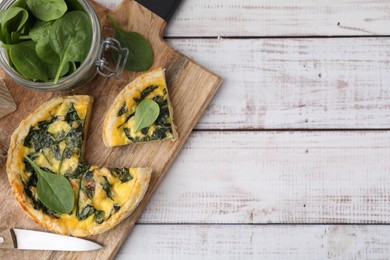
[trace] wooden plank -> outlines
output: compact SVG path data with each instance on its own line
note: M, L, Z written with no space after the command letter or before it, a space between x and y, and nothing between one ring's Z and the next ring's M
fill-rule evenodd
M240 2L233 0L190 0L182 2L165 35L169 37L240 36L313 36L362 35L390 35L390 2L386 0L369 1L335 0L322 1L316 0L248 0ZM100 0L98 1L109 7L117 6L118 0Z
M314 225L291 226L287 225L243 225L143 225L136 225L133 232L118 253L117 260L134 259L208 259L212 260L217 259L313 259L387 259L390 254L390 230L389 226Z
M88 94L95 98L91 118L89 134L86 140L85 160L88 164L109 167L151 167L153 171L148 189L143 199L134 211L127 219L111 230L89 238L104 245L103 249L93 252L50 252L12 251L0 251L0 259L8 259L11 255L21 259L25 258L82 259L110 259L114 257L121 244L128 235L152 195L164 177L171 164L174 160L206 107L219 87L221 79L217 76L175 50L162 40L161 33L165 23L164 21L134 1L124 0L118 8L110 10L96 3L91 2L100 19L101 25L105 32L112 31L112 26L108 20L107 13L111 15L124 30L141 32L149 41L154 51L154 62L151 69L162 67L166 68L166 75L170 98L175 113L174 118L179 134L179 139L174 142L157 142L135 146L108 148L104 146L101 135L104 115L118 93L140 73L130 72L125 72L120 81L110 78L97 77L82 88L72 91L72 94ZM66 95L70 93L46 93L34 92L27 90L5 78L7 84L19 107L16 112L1 119L0 124L0 148L8 148L11 134L21 121L39 105L53 96ZM8 210L0 210L0 218L3 225L31 229L37 229L41 228L25 215L13 197L4 167L0 165L0 183L5 184L1 190L0 205Z
M386 131L300 132L194 132L186 145L143 213L138 223L225 223L229 224L262 223L390 223L390 209L389 205L390 195L390 133Z
M390 128L390 92L389 88L390 76L390 38L347 38L337 39L324 39L174 39L169 42L181 51L215 71L224 78L223 85L198 125L196 129L318 129Z

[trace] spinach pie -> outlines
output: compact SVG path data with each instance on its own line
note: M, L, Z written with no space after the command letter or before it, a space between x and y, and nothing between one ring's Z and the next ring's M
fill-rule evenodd
M173 110L169 98L167 85L166 84L164 70L160 68L143 74L127 85L117 96L106 114L103 126L103 138L104 144L108 147L118 146L145 142L165 140L176 140L177 134L173 120ZM145 100L154 102L158 109L155 120L151 123L141 129L137 130L137 111L140 106ZM140 116L141 120L147 116L143 113L144 117Z
M89 96L68 96L55 98L40 106L23 120L12 135L7 162L7 174L15 196L23 210L37 223L54 232L62 234L82 237L101 233L115 226L132 213L142 199L147 190L152 170L148 168L107 168L88 165L82 160L86 136L93 98ZM69 190L71 195L73 190L74 200L68 213L59 213L44 204L44 200L38 196L39 192L40 170L49 173L63 175L70 184ZM62 187L46 186L53 190Z

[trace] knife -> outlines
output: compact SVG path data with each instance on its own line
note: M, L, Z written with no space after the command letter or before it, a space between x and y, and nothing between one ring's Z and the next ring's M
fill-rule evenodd
M137 2L157 15L163 19L168 23L179 4L180 4L181 0L163 0L165 1L157 0L136 0L136 2Z
M66 251L86 251L97 250L102 248L102 246L94 242L88 240L45 232L20 229L14 228L9 229L4 229L0 230L0 249L13 249L36 250L43 250Z

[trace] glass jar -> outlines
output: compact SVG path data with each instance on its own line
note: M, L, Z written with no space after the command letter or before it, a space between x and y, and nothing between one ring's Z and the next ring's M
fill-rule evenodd
M115 76L117 79L121 77L124 65L127 59L128 50L120 46L119 42L111 38L107 38L102 42L101 30L99 20L95 12L86 0L79 0L85 11L90 18L92 27L92 41L90 50L86 58L78 68L78 69L69 75L60 78L57 84L53 84L53 82L34 82L23 77L13 68L9 64L5 49L0 47L0 65L11 80L20 85L29 89L37 91L59 91L68 90L83 86L91 80L98 73L104 76ZM108 63L104 57L104 53L110 49L114 49L120 53L115 69L109 69ZM5 0L0 3L0 11L8 8L16 0Z

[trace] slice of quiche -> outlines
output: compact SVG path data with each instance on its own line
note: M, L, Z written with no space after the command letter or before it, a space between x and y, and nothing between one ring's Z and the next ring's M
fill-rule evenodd
M34 221L53 232L81 237L101 233L113 227L129 216L142 199L148 187L151 174L150 168L116 168L110 169L87 165L82 160L86 134L93 98L88 96L69 96L52 99L39 107L25 119L15 131L12 136L7 162L7 174L17 200L23 209ZM38 176L31 164L24 159L25 155L44 171L65 176L71 184L75 197L74 209L68 214L61 214L50 209L41 202L37 194L37 184Z
M105 146L110 147L138 143L153 141L168 140L175 140L177 136L176 128L173 122L173 110L169 98L167 85L166 84L164 70L160 68L144 74L143 74L127 85L117 96L106 114L103 126L103 139ZM137 105L145 99L156 101L160 109L159 115L153 124L137 132L133 131L136 126L135 115Z

